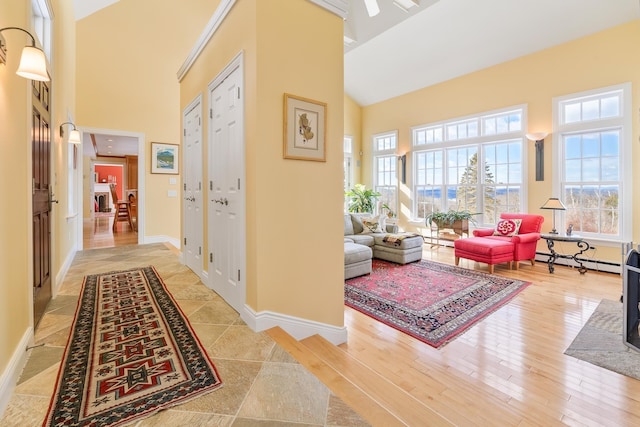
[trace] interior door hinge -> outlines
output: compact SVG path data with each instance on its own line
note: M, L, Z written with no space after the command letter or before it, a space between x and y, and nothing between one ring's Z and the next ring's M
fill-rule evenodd
M199 191L203 190L202 189L202 183L200 182L199 181L198 186Z
M198 116L199 122L198 124L201 125L201 118L199 117Z
M211 180L210 183L209 190L212 191L213 189L213 183Z
M238 283L241 279L240 270L238 270L237 273L237 277Z
M210 109L210 119L214 118L213 117L212 109Z
M188 245L187 244L187 239L185 236L184 241L184 246Z
M199 256L203 255L202 254L202 247L199 247Z
M183 136L186 136L186 129L187 128L183 129Z
M187 187L185 182L184 184L183 182L184 191L188 190L187 189L186 187Z
M210 263L214 262L213 261L213 255L214 254L210 253L209 260Z
M240 87L238 87L237 90L237 96L239 100L240 98Z
M238 178L237 181L237 189L240 190L241 188L240 178Z

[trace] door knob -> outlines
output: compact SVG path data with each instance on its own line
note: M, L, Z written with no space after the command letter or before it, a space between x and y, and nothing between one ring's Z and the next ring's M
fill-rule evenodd
M212 201L216 203L218 203L224 205L228 205L228 200L226 198L222 198L220 199L213 199Z

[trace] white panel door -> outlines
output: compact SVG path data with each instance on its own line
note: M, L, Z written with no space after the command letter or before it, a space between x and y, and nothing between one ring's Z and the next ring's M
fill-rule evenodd
M184 263L200 277L203 270L202 252L203 248L203 194L202 159L203 155L202 143L201 103L199 98L187 108L183 120L184 126L183 135L184 139L183 206L183 251Z
M210 102L209 179L209 272L212 289L225 299L234 309L241 313L245 302L245 225L244 202L244 143L243 120L242 68L238 65L229 67L211 84Z

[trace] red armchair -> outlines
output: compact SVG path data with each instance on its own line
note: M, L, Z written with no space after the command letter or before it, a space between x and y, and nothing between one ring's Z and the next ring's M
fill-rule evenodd
M494 229L477 229L473 231L474 237L481 237L489 239L496 239L511 242L514 246L514 254L513 259L515 263L515 268L517 271L520 261L526 260L530 260L532 266L534 265L537 245L537 241L540 240L540 233L544 217L539 215L515 213L502 213L499 218L507 220L510 219L521 219L522 221L517 235L509 237L501 236L493 236Z

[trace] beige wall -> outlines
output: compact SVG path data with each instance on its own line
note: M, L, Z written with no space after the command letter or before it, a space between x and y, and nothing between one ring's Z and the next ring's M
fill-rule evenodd
M640 19L636 21L511 61L380 103L365 107L363 111L363 179L371 186L371 138L373 134L398 129L399 152L409 152L411 147L410 127L414 126L520 104L528 104L528 131L552 131L552 97L628 82L633 84L633 159L640 158L638 112L640 104L640 56L637 51L640 40ZM538 208L552 193L553 148L551 135L545 140L545 181L535 182L535 151L533 143L528 145L528 211L546 216L542 231L550 231L552 221L551 214ZM620 262L620 246L608 247L599 244L596 259ZM401 212L409 213L411 202L407 188L401 188ZM640 218L640 197L634 197L633 218ZM407 186L411 185L411 156L407 161ZM634 182L640 182L640 168L634 168ZM633 241L640 242L640 229L635 227ZM409 228L406 216L401 216L401 224Z
M143 171L145 182L145 232L147 236L168 236L178 241L181 233L180 218L181 197L168 197L168 190L179 190L179 184L170 184L168 175L150 174L150 142L179 144L181 140L179 90L176 73L220 1L202 0L185 0L178 2L160 2L153 0L119 1L77 22L77 98L77 126L140 133L145 135L146 164Z
M362 172L360 151L362 150L362 107L357 104L352 98L345 94L344 97L344 136L353 136L353 155L354 163L353 167L354 175L354 183L362 183L362 179L361 170Z
M21 50L28 40L25 35L14 30L2 32L8 44L8 64L0 67L0 124L0 194L11 200L11 209L4 209L0 229L0 344L0 377L1 379L12 357L21 357L25 350L17 345L33 326L32 314L31 181L31 117L30 90L31 82L15 75ZM62 0L53 2L53 48L55 57L51 62L51 122L52 184L60 203L53 206L52 220L53 240L53 257L52 262L53 284L64 260L68 258L75 240L75 224L73 219L67 220L67 145L61 143L57 130L69 110L73 115L74 97L73 71L75 60L72 0ZM0 1L0 27L15 26L30 29L31 17L30 3L22 0Z
M203 94L203 103L207 110L207 85L240 50L244 51L245 77L245 109L247 249L247 304L257 312L267 310L338 326L343 326L343 255L341 225L342 195L343 86L342 19L305 0L277 0L269 1L244 0L237 2L194 66L181 83L181 108L185 107L199 94ZM315 162L283 159L283 93L289 93L327 103L327 162ZM208 124L205 119L205 136Z

